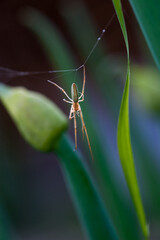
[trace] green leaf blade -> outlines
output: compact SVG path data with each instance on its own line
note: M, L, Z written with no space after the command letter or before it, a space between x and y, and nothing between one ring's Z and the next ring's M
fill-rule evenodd
M84 230L87 236L87 239L94 240L106 239L113 240L117 240L118 238L114 228L106 210L104 204L98 191L91 175L85 163L85 159L82 159L80 155L75 151L73 151L73 146L67 138L64 135L56 149L56 153L61 161L61 165L62 169L68 188L70 192L78 214L80 220Z
M120 158L123 169L128 186L136 209L140 224L141 224L142 229L143 233L146 238L148 237L148 230L147 226L144 212L142 204L137 180L136 175L132 150L130 137L129 116L129 100L128 102L129 94L129 84L130 80L128 76L126 82L126 83L123 95L120 112L119 116L118 127L117 140Z
M160 69L160 43L159 45L160 39L160 29L159 25L160 21L160 10L159 12L160 6L160 1L158 0L147 1L145 0L129 0L137 19L145 38L150 49L154 59L159 69Z
M127 67L127 77L123 94L120 110L117 133L117 141L119 153L120 158L123 170L129 189L137 214L142 231L145 238L146 239L148 239L149 234L144 211L140 195L134 164L134 160L132 150L130 134L129 117L129 98L130 76L130 66L129 51L129 47L127 33L124 19L120 0L113 0L113 2L117 15L122 31L126 45L128 62Z

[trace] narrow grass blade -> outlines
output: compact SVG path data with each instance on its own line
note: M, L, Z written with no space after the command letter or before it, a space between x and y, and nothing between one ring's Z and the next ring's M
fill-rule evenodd
M142 231L145 238L148 239L149 234L146 222L145 215L142 203L138 186L136 175L132 150L130 137L129 116L129 97L130 75L130 70L129 49L127 33L126 29L120 0L112 0L116 11L117 15L125 41L127 52L128 65L127 68L127 77L123 94L120 111L118 125L117 139L118 145L119 154L122 166L128 186L135 206Z
M153 56L156 63L159 69L160 69L160 30L159 24L160 22L160 1L158 0L147 1L145 0L129 0L130 3L133 9L140 26L146 40Z

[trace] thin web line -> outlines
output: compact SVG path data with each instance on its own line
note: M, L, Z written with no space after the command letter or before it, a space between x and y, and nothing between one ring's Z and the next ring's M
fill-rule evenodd
M10 75L11 78L19 76L37 75L41 74L45 74L60 73L72 72L76 72L80 69L84 67L90 58L93 53L99 42L102 38L104 34L111 24L115 16L115 13L114 13L106 25L103 29L100 35L97 39L91 50L89 54L82 65L81 65L77 68L69 69L57 70L41 71L28 72L26 71L17 71L3 67L0 67L0 75L3 74Z
M115 16L115 13L114 13L109 21L106 25L104 29L102 31L100 35L97 39L97 40L91 50L89 54L84 62L82 66L86 66L85 65L89 59L93 52L97 46L99 42L102 38L104 34L111 24Z

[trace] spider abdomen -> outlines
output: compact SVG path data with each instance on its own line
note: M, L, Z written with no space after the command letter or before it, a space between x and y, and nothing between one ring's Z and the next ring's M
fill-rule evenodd
M76 103L78 102L78 89L76 84L74 82L71 87L71 94L73 102Z
M74 102L73 105L73 107L75 111L79 111L79 103L78 102Z

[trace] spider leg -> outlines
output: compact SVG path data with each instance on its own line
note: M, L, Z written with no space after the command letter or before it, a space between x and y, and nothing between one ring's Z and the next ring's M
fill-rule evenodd
M77 116L80 117L79 111L76 111Z
M83 94L82 99L78 100L78 102L83 102L84 100L84 96Z
M83 82L82 91L80 97L77 99L79 99L83 98L83 100L80 101L84 101L84 95L85 85L86 78L85 75L85 67L83 64Z
M76 116L76 112L73 108L73 105L72 105L70 110L69 119L70 121L73 117L74 119L74 124L75 138L75 151L77 148L77 127Z
M77 126L76 117L76 113L74 110L73 114L74 118L74 124L75 138L75 151L77 148Z
M78 101L82 102L83 100L84 102L84 93L83 95L80 91L79 93L81 94L79 98L78 97Z
M82 125L82 132L84 136L84 130L86 135L86 136L88 144L88 145L92 159L93 161L93 158L94 160L93 155L90 143L87 130L84 122L82 111L80 105L79 106L79 111L81 119Z
M68 101L65 99L62 100L68 103L73 104L73 102L69 101Z
M69 117L69 121L70 120L74 117L73 112L73 106L71 106Z
M47 80L48 82L54 85L62 91L67 97L71 102L72 100L67 94L65 91L65 90L55 83L49 80Z
M84 123L82 115L82 112L80 106L79 107L79 111L76 112L78 112L78 116L80 116L82 124L82 135L84 141L84 125L86 125L82 123ZM81 110L81 114L80 112Z

